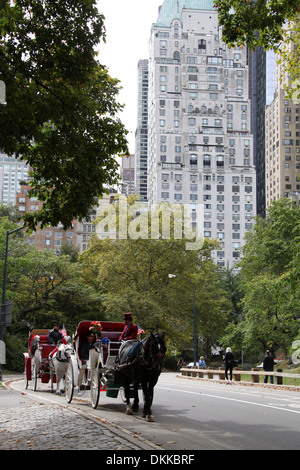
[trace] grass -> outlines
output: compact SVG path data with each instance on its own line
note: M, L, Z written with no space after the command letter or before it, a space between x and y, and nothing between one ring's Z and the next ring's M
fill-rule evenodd
M295 374L300 374L300 364L296 367L291 367L291 365L287 359L286 361L279 362L281 363L275 365L274 370L281 369L282 373ZM300 379L298 378L292 379L294 378L287 378L283 377L282 379L283 381L283 385L300 386ZM249 375L245 375L241 374L241 381L250 382L251 382L251 376ZM262 383L264 382L264 375L259 376L259 382ZM270 379L269 378L268 383L270 383Z

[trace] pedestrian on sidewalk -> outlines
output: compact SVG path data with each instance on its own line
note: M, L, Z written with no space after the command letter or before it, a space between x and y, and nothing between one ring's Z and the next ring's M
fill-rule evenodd
M273 371L274 367L274 359L271 355L270 351L268 349L266 352L266 355L263 362L263 367L264 371L269 372ZM264 383L268 383L268 375L266 375L264 379ZM273 377L271 374L270 379L270 383L273 384Z
M225 379L227 380L227 384L231 384L232 382L233 371L234 363L234 357L232 352L230 348L229 347L226 349L226 353L223 357L223 359L225 366ZM228 375L228 370L230 373L230 380L229 382Z

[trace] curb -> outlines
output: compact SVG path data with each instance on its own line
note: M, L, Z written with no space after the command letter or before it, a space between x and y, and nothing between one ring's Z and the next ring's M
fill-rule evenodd
M232 381L231 385L239 386L237 385L252 387L257 387L262 388L292 391L295 391L300 392L300 387L298 386L286 385L282 385L258 383L249 382L241 381ZM205 378L194 377L179 375L175 377L189 380L202 381L210 383L217 383L226 385L226 380L209 379Z
M2 386L8 390L14 393L24 396L33 400L37 402L44 402L51 403L56 406L66 409L74 413L87 420L91 421L95 424L101 426L118 437L126 440L130 442L130 443L139 447L141 451L146 450L164 450L162 446L158 446L151 442L141 438L139 435L133 434L129 431L128 431L113 423L109 423L101 418L97 418L87 411L83 411L79 409L74 405L65 403L57 403L46 398L38 397L35 398L32 394L26 391L20 391L13 387L13 382L23 380L23 378L15 378L8 378L2 382ZM88 403L88 400L85 401Z

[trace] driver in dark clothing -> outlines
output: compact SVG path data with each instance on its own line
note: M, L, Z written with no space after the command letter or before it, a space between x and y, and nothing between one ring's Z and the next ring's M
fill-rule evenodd
M62 342L63 338L63 336L61 332L59 330L59 323L55 322L53 325L53 329L48 333L48 344L51 345L56 345Z

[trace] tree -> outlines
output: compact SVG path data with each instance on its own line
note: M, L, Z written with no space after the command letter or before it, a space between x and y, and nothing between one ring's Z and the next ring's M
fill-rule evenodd
M191 279L195 286L197 310L197 330L205 345L205 351L221 336L225 327L222 310L228 310L228 299L219 282L216 269L211 259L211 253L217 246L217 242L206 239L199 250L186 250L186 238L175 239L172 224L169 238L152 239L150 235L153 227L153 218L147 228L134 233L131 224L138 228L138 218L132 220L129 214L128 223L128 230L133 236L121 239L118 231L115 239L105 239L93 238L89 249L81 255L81 260L86 266L86 274L88 278L92 276L104 288L103 299L107 315L113 321L121 321L123 312L132 311L135 321L148 332L159 327L167 332L170 349L177 351L190 346L193 335L193 292L189 283L179 277L169 282L168 273L183 275ZM117 199L115 204L117 215L120 207ZM118 228L120 218L116 224Z
M215 4L218 9L219 22L222 27L222 38L230 47L241 46L247 46L253 50L258 46L262 46L265 50L272 49L276 51L278 61L281 65L281 79L283 79L287 97L295 103L300 102L300 25L299 19L300 5L300 0L226 0L216 0ZM288 83L286 77L290 77Z
M84 281L81 264L70 261L69 256L58 256L50 251L40 251L32 248L24 255L10 260L9 287L9 297L14 303L14 329L22 329L22 325L27 325L27 329L38 328L50 328L53 320L57 320L64 323L69 333L74 332L77 325L83 319L97 320L104 315L101 294Z
M278 48L284 36L283 27L286 22L294 19L296 14L299 10L300 4L299 0L247 0L243 1L239 0L216 0L215 4L218 10L219 22L222 27L222 36L224 41L233 47L235 44L240 45L248 45L252 50L257 46L263 46L265 49Z
M118 165L114 157L117 154L128 154L126 136L127 132L117 116L122 107L116 100L119 89L119 82L109 76L107 69L96 60L96 49L101 39L105 40L104 17L97 12L95 0L66 0L60 3L49 0L2 0L0 4L0 66L1 78L6 84L6 105L0 107L0 148L9 155L15 155L32 167L31 180L32 190L30 194L44 203L42 209L32 214L25 214L24 219L29 228L34 229L39 222L43 228L48 225L56 226L60 221L67 229L75 218L82 219L87 216L97 197L103 194L105 186L116 182Z
M300 270L299 266L300 240L300 207L288 199L282 199L272 203L267 212L266 221L259 217L252 231L247 234L241 262L241 284L243 292L242 302L245 319L243 323L245 344L250 349L255 349L258 341L262 348L268 347L275 350L280 347L287 351L299 329L300 309Z

